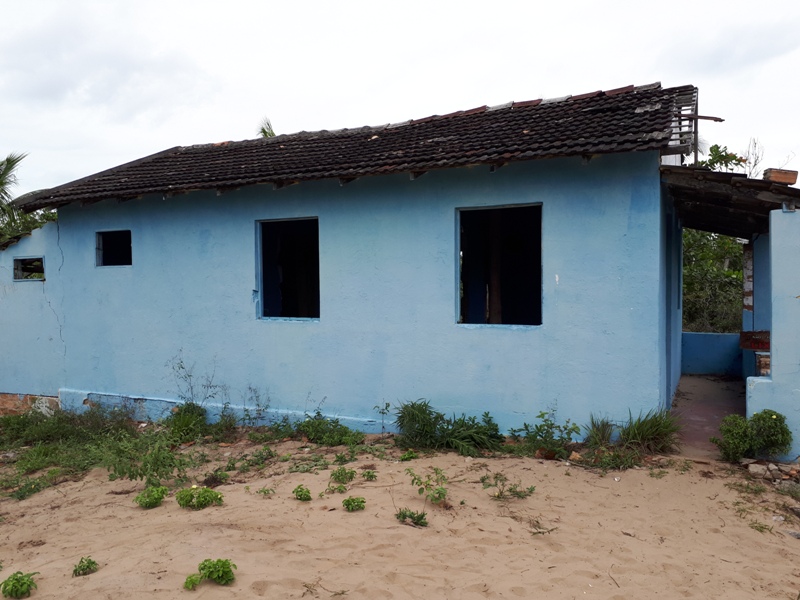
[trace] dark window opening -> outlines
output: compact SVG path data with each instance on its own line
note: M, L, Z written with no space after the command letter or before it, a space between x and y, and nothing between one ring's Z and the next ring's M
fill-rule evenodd
M131 234L131 230L122 230L118 231L97 232L96 251L96 266L123 266L132 265L132 255Z
M460 211L460 322L476 324L497 324L542 325L541 206L520 207Z
M316 218L296 220L261 222L262 305L262 317L320 318L319 277L319 255L318 222Z
M37 257L35 258L15 258L13 262L14 280L44 280L44 261L43 257Z

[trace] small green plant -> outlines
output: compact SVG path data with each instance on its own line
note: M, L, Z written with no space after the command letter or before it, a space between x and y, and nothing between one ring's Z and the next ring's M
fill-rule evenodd
M426 519L426 512L421 512L413 511L407 508L401 508L395 515L398 521L405 524L409 524L418 527L427 527L428 523Z
M32 577L39 572L24 573L18 570L0 584L0 590L4 597L17 598L29 597L32 590L38 588Z
M335 493L340 493L342 494L347 492L347 487L343 484L339 484L334 486L333 484L329 484L328 489L327 487L326 492Z
M223 505L223 495L215 490L205 487L192 486L191 488L185 488L178 491L175 496L177 503L183 508L189 508L195 510L201 510L212 505Z
M211 580L220 585L228 585L234 581L235 577L233 570L238 567L228 559L218 559L214 560L208 559L204 559L198 566L198 573L192 574L187 577L184 584L184 588L188 590L193 590L203 581L207 579Z
M386 401L383 406L376 405L372 408L381 415L381 422L382 434L386 434L385 422L385 418L390 414L390 410L391 404Z
M761 456L772 457L786 454L790 451L792 440L792 434L786 423L784 415L768 408L752 415L748 420L740 415L729 415L723 418L720 428L722 439L712 437L710 441L719 447L723 460L731 462L737 462L743 458L748 457L752 458Z
M417 452L413 450L408 450L402 454L399 458L400 461L405 462L413 460L418 458L419 456Z
M339 467L331 472L330 476L330 480L337 483L344 484L350 483L354 480L356 475L356 471L352 469L348 469L344 467Z
M311 501L312 498L310 490L304 485L300 484L292 492L296 499L300 501L306 502Z
M349 497L344 499L342 503L344 508L349 512L359 511L365 509L365 499L362 497Z
M230 478L230 474L221 468L217 468L213 472L207 473L202 482L204 486L213 488L224 484L228 482Z
M288 468L288 472L312 473L316 473L321 470L325 470L328 468L329 464L323 455L313 454L309 456L301 456L296 458L297 462Z
M412 468L407 468L406 472L411 478L411 483L418 488L418 493L421 495L425 494L427 500L429 500L434 504L440 504L445 503L448 491L445 486L447 482L447 478L442 469L434 467L433 474L428 474L424 479L415 473Z
M134 502L144 509L151 509L160 506L163 500L168 494L168 488L163 486L159 486L155 487L148 487L140 493L134 498Z
M668 471L664 469L660 469L650 468L649 471L649 475L651 478L660 479L664 477L668 474Z
M563 425L556 422L554 410L540 412L536 417L540 422L532 426L524 422L522 428L509 430L513 440L520 444L510 447L512 452L525 455L534 455L549 459L559 458L564 460L569 455L568 448L572 442L572 438L580 433L580 427L567 419Z
M85 576L96 572L99 567L98 563L89 556L85 557L82 557L73 569L73 577L81 576Z
M269 497L275 494L275 490L272 488L270 488L263 487L257 490L256 489L256 494L262 495L264 497Z
M680 445L680 426L675 416L668 410L652 410L635 418L629 413L629 420L620 427L619 434L621 446L637 448L643 454L658 454L671 453L677 451Z
M377 479L377 475L375 471L370 469L369 469L362 472L362 478L366 480L367 481L374 481Z
M509 483L507 477L502 473L493 473L495 474L482 476L480 480L484 489L495 488L495 492L492 495L493 499L499 500L506 499L510 497L520 499L528 497L533 494L535 490L535 486L530 486L526 488L522 488L519 482L513 483Z
M642 462L642 457L638 449L630 447L620 446L611 446L609 447L592 449L583 455L583 461L605 473L612 470L624 470L635 467Z

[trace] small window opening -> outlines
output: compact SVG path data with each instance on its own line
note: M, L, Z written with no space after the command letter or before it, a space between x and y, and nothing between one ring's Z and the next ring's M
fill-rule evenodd
M44 261L43 257L37 257L33 258L15 258L13 262L14 276L14 280L18 281L31 280L44 280Z
M320 318L318 219L301 219L296 220L270 221L261 223L261 232L262 294L261 301L263 317Z
M460 322L475 324L497 324L542 325L541 206L519 207L460 211Z
M106 231L97 233L96 249L96 266L125 266L132 265L132 255L131 230L121 230L119 231Z

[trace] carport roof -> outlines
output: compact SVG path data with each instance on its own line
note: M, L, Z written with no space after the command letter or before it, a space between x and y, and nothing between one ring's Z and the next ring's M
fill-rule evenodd
M743 174L712 171L706 168L677 166L661 166L661 180L673 202L684 227L746 239L751 239L754 235L769 233L769 212L776 209L794 209L800 202L800 189L762 179L750 179Z

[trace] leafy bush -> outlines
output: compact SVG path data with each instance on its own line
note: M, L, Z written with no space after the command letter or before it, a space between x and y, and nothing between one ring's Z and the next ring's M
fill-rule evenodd
M545 458L566 458L569 454L568 448L572 441L572 437L579 433L580 429L576 424L572 424L568 418L562 426L555 421L555 411L541 411L537 416L540 422L532 426L524 422L522 428L510 430L511 438L521 443L519 445L510 447L510 451L518 454L529 455L538 454Z
M176 407L173 411L171 415L163 421L176 441L181 442L196 440L206 434L208 428L207 421L207 412L205 408L192 401L188 401Z
M180 479L185 477L188 460L173 450L174 440L163 432L147 432L137 436L124 434L110 437L105 444L106 453L103 459L103 465L110 471L109 479L126 478L132 480L144 479L147 487L157 487L161 485L161 480L171 478Z
M185 488L177 492L175 497L178 504L183 508L189 508L195 510L201 510L212 505L223 505L223 495L216 491L206 487L201 487L193 486L190 488Z
M619 431L620 443L623 447L635 448L646 454L658 454L676 452L680 445L680 427L675 416L668 410L652 410L643 415L641 413L635 419L629 411L629 420L621 426Z
M304 502L311 501L311 494L309 489L305 486L301 484L296 487L292 492L296 499Z
M760 456L771 457L786 454L791 449L792 435L785 421L785 416L769 409L765 409L747 419L740 415L729 415L723 418L720 427L721 439L713 437L709 440L718 446L723 459L730 462L737 462L745 457L752 458Z
M331 472L330 476L330 480L340 484L344 484L349 483L354 480L356 475L356 471L352 469L348 469L345 467L339 467Z
M209 579L220 585L228 585L234 581L235 577L233 570L238 567L228 559L218 559L214 560L208 559L204 559L198 566L198 573L192 574L187 577L184 584L184 588L188 590L193 590L204 580Z
M17 598L29 597L31 590L36 589L37 586L33 579L33 576L39 574L38 572L24 573L18 570L0 584L0 590L4 597Z
M365 437L363 433L354 430L340 423L338 419L325 417L318 409L314 415L307 416L306 419L296 425L296 432L304 436L312 443L328 446L353 445L361 444Z
M163 486L159 486L155 487L148 487L134 498L134 502L144 509L151 509L160 506L168 493L168 489Z
M421 512L413 511L407 508L401 508L395 515L398 521L405 524L410 524L419 527L425 527L429 525L426 519L426 512Z
M342 503L344 508L349 512L359 511L365 509L365 498L361 497L349 497L344 499Z
M453 449L466 456L477 456L480 450L499 450L504 439L490 414L486 411L482 416L481 421L463 414L459 417L446 418L444 414L433 409L427 400L418 400L401 404L396 413L395 423L400 431L395 443L404 448L412 447L438 449L446 448Z

